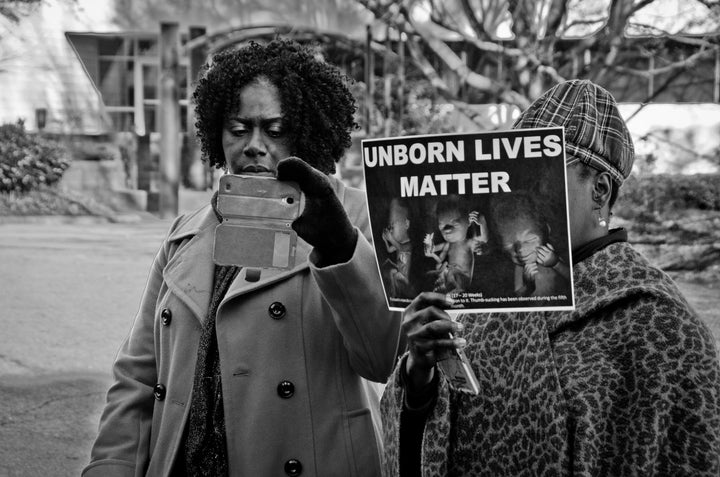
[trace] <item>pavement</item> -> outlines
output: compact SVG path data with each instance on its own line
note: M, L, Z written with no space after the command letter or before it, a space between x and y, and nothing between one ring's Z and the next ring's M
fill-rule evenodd
M111 380L111 365L122 340L130 329L152 260L171 222L140 214L139 219L112 221L84 218L70 220L51 218L0 222L0 477L67 476L78 475L87 462L107 390ZM681 287L707 320L718 320L718 288L709 288L701 284L681 283ZM181 203L181 212L207 200L205 195L198 195L194 201ZM720 327L716 322L712 327L718 339Z
M0 476L76 476L87 462L105 393L110 382L110 368L121 341L130 329L152 260L171 221L153 219L135 223L21 223L0 225L0 372Z
M0 477L77 476L87 463L111 376L111 366L121 342L130 330L153 258L172 222L143 213L126 213L110 219L87 217L39 217L23 219L0 217L0 365ZM189 211L209 201L209 193L196 193L181 199L180 212Z

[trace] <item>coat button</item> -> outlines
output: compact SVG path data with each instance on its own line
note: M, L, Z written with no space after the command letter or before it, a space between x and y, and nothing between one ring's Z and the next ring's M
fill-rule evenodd
M171 323L172 319L172 313L170 309L166 308L162 310L161 315L161 321L164 326L168 326Z
M274 319L280 319L284 317L286 313L286 307L282 303L278 302L274 302L270 304L268 311L270 316Z
M166 393L166 387L162 384L156 384L153 389L153 393L156 400L161 401L163 401L165 397Z
M290 459L285 463L284 467L285 473L289 476L293 477L300 476L302 472L302 465L300 461L296 459Z
M295 390L294 385L291 381L284 380L279 383L277 387L277 391L278 395L282 398L287 399L293 396Z

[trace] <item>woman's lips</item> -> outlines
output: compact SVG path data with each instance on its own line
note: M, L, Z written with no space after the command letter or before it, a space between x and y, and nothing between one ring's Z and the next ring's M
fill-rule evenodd
M262 176L273 177L275 176L275 173L266 167L262 165L256 164L245 165L241 170L241 174L250 174Z

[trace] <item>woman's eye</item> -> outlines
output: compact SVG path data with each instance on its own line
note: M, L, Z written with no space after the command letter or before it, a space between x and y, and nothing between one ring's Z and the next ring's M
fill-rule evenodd
M241 126L234 126L229 129L230 133L236 136L240 136L247 133L248 131L247 127Z
M271 126L267 128L267 134L271 137L276 138L282 136L283 132L283 131L282 127L278 125L279 126Z

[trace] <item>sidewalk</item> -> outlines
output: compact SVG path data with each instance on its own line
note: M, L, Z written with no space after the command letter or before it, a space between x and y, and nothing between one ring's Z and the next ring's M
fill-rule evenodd
M0 368L0 477L69 476L78 475L89 459L89 452L111 377L111 365L122 340L130 329L153 258L172 221L159 219L149 214L138 214L133 219L110 222L101 218L40 217L0 221ZM208 203L211 192L181 194L181 213Z

